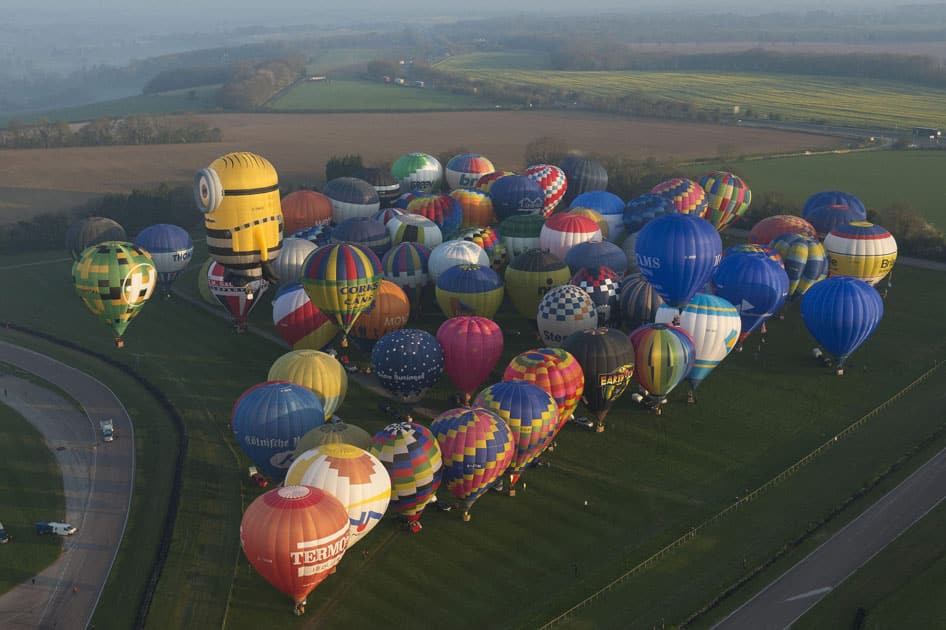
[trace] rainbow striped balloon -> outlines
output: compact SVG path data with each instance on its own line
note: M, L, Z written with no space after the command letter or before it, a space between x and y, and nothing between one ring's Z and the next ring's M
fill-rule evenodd
M662 195L671 201L680 214L692 214L702 218L707 209L707 201L705 191L698 183L686 178L675 178L659 183L649 193Z
M324 314L334 319L347 336L359 315L370 308L373 303L382 279L381 264L376 255L367 247L350 243L334 243L322 247L311 253L304 262L302 272L302 284L312 303Z
M422 425L411 422L402 422L388 425L373 437L369 452L383 463L391 478L392 490L390 508L411 523L418 522L427 503L433 498L441 483L443 462L439 444L430 430Z
M747 211L751 202L751 191L744 181L735 174L724 171L713 171L700 178L699 183L705 192L707 201L707 207L702 216L711 223L721 232L731 223Z
M511 360L504 373L503 381L518 380L530 382L540 387L552 396L557 405L558 425L555 430L556 434L573 414L583 395L585 382L583 370L573 355L562 349L545 347L528 351L518 355Z
M693 341L689 334L681 327L655 323L643 326L630 333L630 339L635 351L635 370L634 377L649 394L650 399L658 409L663 398L668 394L688 375L695 361L695 351Z

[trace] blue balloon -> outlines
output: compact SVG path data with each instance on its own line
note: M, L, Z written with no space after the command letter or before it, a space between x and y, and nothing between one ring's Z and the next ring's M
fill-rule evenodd
M780 264L763 253L747 252L729 254L722 259L712 276L712 280L716 295L729 301L738 311L742 323L741 341L774 314L784 303L788 294L789 278Z
M371 367L373 373L384 388L396 399L410 403L419 401L430 387L438 381L443 372L444 364L444 357L442 348L433 335L423 330L405 328L387 333L378 340L371 352Z
M292 460L292 455L298 441L307 432L324 424L324 409L320 398L307 388L284 381L268 381L256 385L245 391L235 403L232 412L232 424L239 446L264 474L276 480L284 479Z
M667 196L651 193L646 193L632 199L626 204L623 214L623 220L627 234L632 234L642 229L650 220L668 213L676 213L677 209L673 202Z
M591 268L602 266L608 267L622 277L626 274L628 263L627 256L619 246L609 241L601 241L597 242L586 242L578 244L569 249L565 256L565 261L571 273L575 274L580 268Z
M649 282L664 302L681 310L689 301L709 280L720 261L722 253L722 241L714 226L707 221L694 215L674 213L657 217L644 226L637 238L636 245L636 256L641 275Z
M372 217L353 217L344 220L337 225L332 232L330 242L336 243L343 242L349 242L362 245L370 249L380 258L390 249L391 243L390 234L384 224Z
M821 237L828 234L834 228L849 222L866 220L866 209L863 203L855 196L848 193L836 191L823 191L813 195L806 200L802 210L802 217L811 223Z
M292 238L301 238L307 240L320 247L329 243L334 229L332 225L327 224L303 228L294 232L289 236Z
M527 176L521 175L507 175L496 180L491 186L488 194L493 204L494 211L499 221L518 215L541 214L545 200L545 192L539 183Z
M623 218L625 203L618 195L604 190L595 190L581 193L571 201L570 209L582 207L591 209L599 213L609 226L608 240L614 242L622 240L625 234L625 229Z
M141 231L135 239L134 244L151 254L157 273L157 285L165 294L169 294L170 286L188 264L192 256L194 247L193 242L187 231L177 225L167 224L157 224L148 227Z
M840 371L849 356L871 336L883 316L883 300L874 288L861 280L844 276L834 276L821 281L811 286L802 296L801 311L803 321L811 334L826 351L835 356Z

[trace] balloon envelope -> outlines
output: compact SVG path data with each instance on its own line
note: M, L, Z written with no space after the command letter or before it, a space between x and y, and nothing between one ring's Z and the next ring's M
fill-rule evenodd
M656 185L650 192L664 196L673 203L677 211L682 214L689 214L702 217L706 211L707 203L705 191L698 183L686 178L673 178Z
M213 261L207 269L207 282L210 292L216 299L229 313L237 332L244 332L250 311L260 302L260 298L269 289L269 282L264 278L260 277L241 285L236 285L227 279L226 269L218 261Z
M382 280L378 293L370 309L363 313L358 319L351 331L353 341L366 351L371 349L376 341L389 332L403 327L409 319L411 305L404 291L396 284L387 280Z
M439 190L443 176L443 168L439 161L431 155L419 152L414 152L403 155L396 160L391 168L391 173L399 183L403 191L418 191L427 193Z
M323 188L323 194L330 199L332 206L332 215L334 223L339 224L347 219L358 217L372 217L380 208L380 199L375 188L363 180L352 177L340 177L328 181Z
M386 225L393 246L406 242L415 242L423 245L429 249L435 248L443 242L443 237L441 229L433 220L418 214L405 214L392 217Z
M368 249L359 245L348 243L335 243L318 248L306 258L301 272L303 286L315 306L326 315L334 318L339 327L347 334L360 314L371 307L382 279L380 260Z
M267 381L288 381L304 387L316 394L323 403L324 417L330 417L343 401L347 392L348 376L339 361L329 354L316 350L303 349L290 351L279 357L270 368Z
M290 237L284 239L281 252L274 262L273 267L281 285L285 285L300 282L302 267L307 256L318 248L315 244L303 238Z
M865 221L867 212L864 204L854 195L838 191L824 191L815 194L808 198L802 208L802 217L814 227L819 237L823 237L836 227L854 221Z
M319 489L303 486L289 486L274 489L256 498L247 509L242 518L240 530L241 547L248 561L260 575L276 588L291 597L297 606L302 604L312 590L326 578L340 561L347 548L350 534L349 519L345 507L332 495Z
M394 247L386 253L382 261L382 268L384 278L400 286L405 292L413 308L419 310L422 302L423 291L430 283L428 269L430 250L426 247L417 243L405 242Z
M539 348L519 354L511 360L504 373L503 380L520 380L533 383L548 392L556 402L558 423L556 434L571 417L583 395L585 383L583 370L573 355L560 348Z
M569 268L562 260L551 254L538 249L532 249L516 257L506 269L504 277L506 292L519 314L530 320L534 320L537 316L539 304L548 291L557 286L567 284L572 276Z
M383 223L371 216L346 219L335 226L330 241L336 243L345 242L358 244L369 249L380 259L391 247L391 237L388 230Z
M560 347L565 339L574 332L597 327L598 317L594 302L584 290L573 285L563 285L549 290L540 302L537 315L537 323L541 341L548 347Z
M544 216L542 212L545 201L545 193L539 183L525 175L506 175L493 182L489 190L489 195L492 201L494 211L497 217L501 221L517 215L534 215Z
M562 202L569 205L578 195L590 191L602 191L607 189L608 179L608 174L605 168L596 160L576 155L567 155L559 162L559 166L566 175L567 183L567 190Z
M546 164L529 165L521 174L538 183L543 192L544 199L541 213L547 217L554 211L566 193L567 185L566 175L558 166Z
M771 246L779 252L783 260L785 270L789 280L789 298L793 299L805 293L811 286L827 277L829 263L824 247L820 241L795 233L784 233L771 241Z
M618 300L622 325L627 329L634 329L648 323L653 323L659 308L664 302L660 296L643 276L639 274L634 274L626 278L621 284L621 288Z
M136 246L145 250L150 254L157 273L157 285L166 295L170 295L170 287L173 282L187 266L193 254L193 242L189 234L182 228L176 225L166 224L156 224L146 228L139 233L134 242Z
M461 393L468 397L487 380L502 353L504 344L502 331L498 325L490 319L474 316L461 316L448 319L439 328L436 334L436 339L443 349L445 369L451 380Z
M319 350L330 344L339 331L337 325L314 306L300 283L296 282L280 288L273 302L273 322L277 333L294 350L308 349Z
M629 337L634 349L636 369L635 377L639 383L648 393L648 398L655 407L659 409L664 397L672 391L688 374L692 368L695 360L695 351L692 338L683 328L660 323L656 323L643 326L631 332Z
M388 425L373 437L370 452L383 463L391 478L391 499L390 508L396 513L400 514L410 523L418 521L427 503L433 498L441 483L443 463L439 444L431 431L422 425L411 422L400 422Z
M455 238L463 221L463 213L462 208L458 200L448 194L432 194L419 196L411 201L407 207L407 213L426 217L432 221L440 228L443 238L448 239Z
M441 274L437 281L435 293L438 304L444 315L449 318L464 315L475 315L492 319L502 303L504 292L504 287L497 273L487 266L472 264L460 264L449 268Z
M472 188L482 176L495 171L495 167L491 161L479 153L463 153L454 156L447 161L444 174L448 187L452 190L462 188Z
M74 221L67 229L65 237L65 246L74 260L78 260L79 256L90 246L109 241L125 242L127 239L125 230L120 224L110 218L93 216Z
M540 248L540 236L545 223L545 218L540 215L516 215L502 221L499 228L499 232L508 249L508 255L512 259L529 250Z
M744 339L782 307L787 297L789 286L788 276L783 268L775 261L763 254L753 253L737 253L723 258L713 275L713 285L715 294L729 301L739 312L742 330L740 340Z
M365 450L370 448L372 441L372 436L365 430L355 425L338 420L337 416L334 416L331 421L327 421L304 434L297 443L293 453L293 461L306 451L325 444L334 444L338 443L349 444Z
M798 234L811 239L817 239L817 233L813 226L803 218L793 215L774 215L761 220L753 226L748 235L748 242L752 244L768 245L778 236L789 233Z
M564 260L571 249L580 243L602 240L601 232L596 223L592 220L586 217L569 213L560 213L551 216L546 221L540 232L540 248Z
M802 298L801 311L803 320L810 333L827 351L837 358L838 368L842 368L847 358L871 336L883 316L883 300L874 288L859 279L843 276L835 276L817 283L808 290Z
M726 171L713 171L700 178L699 184L706 193L707 207L702 216L721 232L733 222L747 211L751 202L751 191L744 181L738 176Z
M281 205L284 221L284 232L290 234L299 230L310 227L329 224L332 220L332 201L322 193L303 189L291 193L282 198Z
M418 402L432 385L438 381L444 369L444 355L441 347L434 336L422 330L414 329L400 329L384 335L375 345L371 353L371 364L372 372L384 388L396 399L410 403Z
M665 305L660 307L656 315L656 323L672 324L678 317L678 324L690 334L694 347L694 364L686 377L694 391L708 375L735 347L741 331L741 320L735 307L728 301L720 297L698 292L682 311Z
M585 386L583 400L590 411L594 413L598 420L598 431L603 430L603 421L613 404L624 392L631 381L635 368L634 349L626 334L616 329L604 328L596 328L573 333L562 344L563 349L572 354L581 366L585 377Z
M883 227L864 221L858 221L836 227L824 238L824 246L830 262L829 267L829 275L850 276L861 280L873 286L890 273L897 258L897 243L893 236Z

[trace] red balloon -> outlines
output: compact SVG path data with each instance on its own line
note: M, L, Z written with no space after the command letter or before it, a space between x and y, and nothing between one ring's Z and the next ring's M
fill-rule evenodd
M818 239L815 228L804 218L793 215L775 215L763 219L756 223L749 232L748 239L749 244L768 245L774 239L782 234L789 233L794 233L802 235L814 240Z
M502 331L494 321L481 316L462 316L448 319L441 325L436 334L437 341L443 348L445 370L452 381L464 396L467 403L472 394L486 381L502 353L504 345Z
M288 486L274 489L260 496L251 503L244 514L240 528L241 545L247 558L256 571L276 588L290 596L296 604L296 613L301 614L307 595L330 574L343 556L349 543L350 527L348 512L341 502L329 493L309 486Z

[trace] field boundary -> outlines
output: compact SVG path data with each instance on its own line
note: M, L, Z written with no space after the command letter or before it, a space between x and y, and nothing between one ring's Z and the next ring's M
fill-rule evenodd
M888 399L856 420L787 468L763 484L700 523L688 529L685 533L581 601L540 626L541 630L550 628L560 623L582 608L592 603L601 596L657 562L668 554L690 541L702 531L792 476L802 468L885 410L932 375L946 363L946 359L942 359Z

